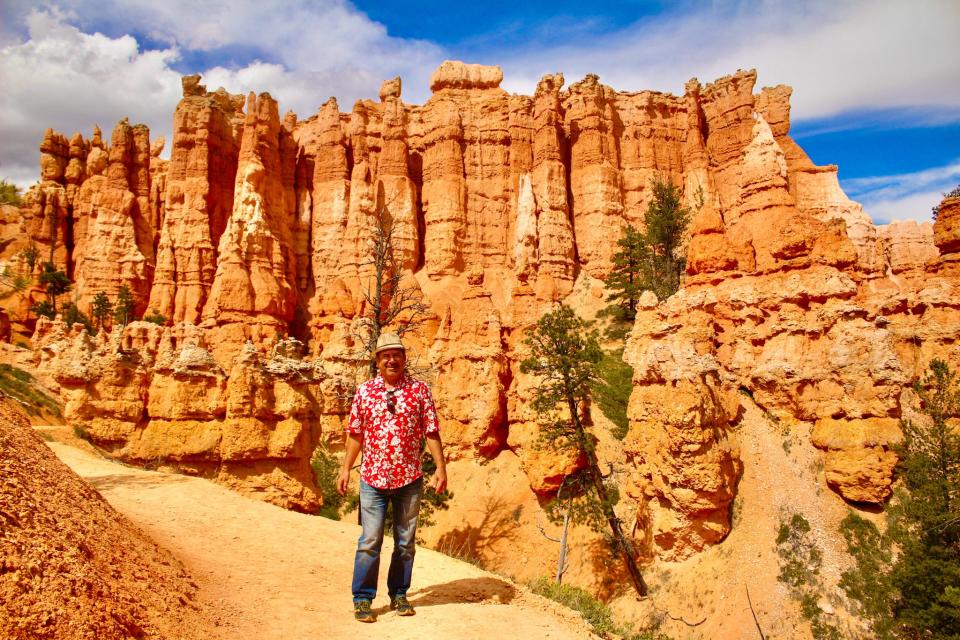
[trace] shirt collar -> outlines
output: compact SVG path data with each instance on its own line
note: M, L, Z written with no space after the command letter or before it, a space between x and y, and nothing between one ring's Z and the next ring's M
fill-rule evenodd
M406 386L410 381L410 377L405 371L401 376L394 388L401 388ZM386 382L382 375L378 373L375 379L375 384L379 390L386 390Z

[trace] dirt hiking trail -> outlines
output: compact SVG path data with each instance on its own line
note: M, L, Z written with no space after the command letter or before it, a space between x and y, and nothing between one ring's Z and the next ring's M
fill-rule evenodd
M595 639L579 615L533 594L503 578L425 548L418 549L410 600L418 615L404 618L389 611L384 581L393 541L384 542L381 569L381 590L373 606L380 618L374 625L354 622L349 589L358 525L290 512L243 496L205 480L182 475L138 469L113 462L85 449L58 442L47 442L56 455L154 541L174 554L185 566L200 587L200 596L217 612L216 633L221 640L296 640L321 637L408 640L484 637L565 640ZM58 440L65 439L60 427L42 427Z

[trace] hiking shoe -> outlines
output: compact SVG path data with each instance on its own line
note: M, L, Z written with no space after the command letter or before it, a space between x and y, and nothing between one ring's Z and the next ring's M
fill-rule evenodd
M394 598L391 598L390 609L396 611L399 616L413 616L416 612L405 596L398 596Z
M359 600L354 603L354 616L357 621L368 623L376 622L376 615L371 608L371 602L367 600Z

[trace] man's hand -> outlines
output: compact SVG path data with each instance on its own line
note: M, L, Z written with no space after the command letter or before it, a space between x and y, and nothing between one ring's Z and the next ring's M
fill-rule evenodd
M345 455L343 465L337 481L337 490L340 495L345 495L349 485L349 475L355 461L361 450L362 446L360 436L349 432L347 435Z
M436 470L433 475L432 487L437 493L441 493L446 490L447 484L447 478L445 462L442 446L442 442L438 433L433 433L426 436L426 445L436 466Z
M445 468L440 468L433 474L431 486L438 494L445 492L447 485L447 477Z
M347 491L349 484L349 476L350 468L346 469L343 469L340 474L337 481L337 490L339 495L343 496Z

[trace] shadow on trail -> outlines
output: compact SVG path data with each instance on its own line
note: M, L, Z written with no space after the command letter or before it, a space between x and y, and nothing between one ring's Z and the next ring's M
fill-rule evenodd
M513 600L516 595L516 588L503 580L488 576L488 577L458 579L447 583L431 585L420 590L410 600L414 606L432 606L449 604L476 603L493 600L505 605Z
M158 486L188 481L189 477L175 474L146 475L120 474L115 474L85 477L85 480L98 490L108 490L119 487L130 486Z

